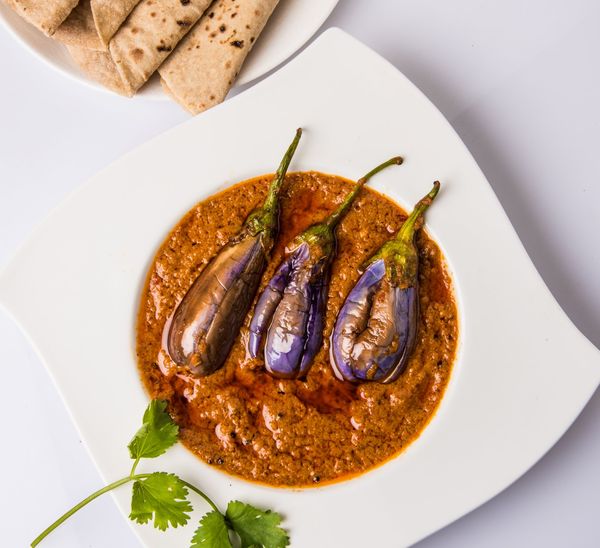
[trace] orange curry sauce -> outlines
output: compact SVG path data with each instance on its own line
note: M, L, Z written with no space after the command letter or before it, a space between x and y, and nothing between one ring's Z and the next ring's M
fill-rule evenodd
M368 383L356 385L336 380L329 365L329 336L342 302L359 277L358 267L398 230L407 215L396 203L366 187L338 228L338 254L333 264L323 344L305 380L278 380L266 373L261 359L249 360L245 348L250 313L223 368L208 377L198 378L177 374L173 368L165 367L161 339L165 322L201 270L225 243L238 232L248 213L263 202L271 176L263 176L237 184L193 207L169 234L152 263L142 295L137 328L137 359L142 380L151 397L168 400L171 414L180 427L180 438L184 445L204 461L236 476L277 486L315 486L361 473L397 455L420 434L438 407L449 379L457 347L458 320L451 280L439 248L422 229L418 234L421 315L416 347L405 371L396 382L386 385ZM288 174L282 193L280 234L261 286L265 285L282 258L285 244L308 226L325 218L342 200L352 183L340 177L313 172Z

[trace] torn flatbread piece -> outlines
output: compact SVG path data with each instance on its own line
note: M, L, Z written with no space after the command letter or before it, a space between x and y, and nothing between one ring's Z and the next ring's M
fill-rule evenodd
M26 20L32 24L47 35L52 35L61 24L68 16L78 3L78 0L9 0L9 5Z
M144 84L199 19L209 4L209 0L142 0L134 9L126 21L119 29L109 44L110 53L124 82L136 91Z
M223 101L233 84L248 54L276 6L279 0L217 0L161 67L159 71L164 90L185 108L195 115Z
M104 50L106 49L98 34L92 12L90 0L81 0L64 22L57 29L53 36L56 40L64 44L84 48L96 50Z
M78 66L89 78L118 93L129 97L133 95L134 91L124 83L109 53L105 51L98 51L72 46L66 46L74 61Z
M139 0L91 0L91 8L98 36L107 49L109 42L134 8L139 2Z

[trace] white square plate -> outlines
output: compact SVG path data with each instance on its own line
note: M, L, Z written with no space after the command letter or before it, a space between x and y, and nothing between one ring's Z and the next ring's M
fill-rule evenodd
M95 462L106 479L120 478L130 465L125 446L138 425L147 400L135 368L134 327L139 295L147 268L157 248L175 222L198 201L236 181L274 170L296 127L306 128L291 170L313 169L354 177L387 156L400 153L406 158L401 169L385 171L373 186L409 208L435 178L442 180L442 192L427 217L429 230L444 251L455 280L460 313L460 350L449 387L435 418L416 442L391 462L351 481L304 491L267 488L232 478L204 464L179 445L151 465L177 474L205 488L221 505L233 497L282 512L295 547L404 546L419 540L489 499L520 476L550 448L576 417L600 381L600 353L572 325L541 280L480 169L449 124L421 92L388 63L342 31L329 30L290 64L248 91L138 148L92 178L47 218L0 276L0 300L28 334L52 375ZM134 528L148 546L187 546L194 524L186 528L159 534L148 526ZM116 494L118 504L127 516L130 493L125 487Z

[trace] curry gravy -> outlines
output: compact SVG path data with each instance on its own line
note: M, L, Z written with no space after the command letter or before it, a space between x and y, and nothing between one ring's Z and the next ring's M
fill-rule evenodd
M152 263L142 295L137 327L137 359L142 380L151 397L169 400L169 410L180 427L180 439L186 447L204 461L236 476L277 486L315 486L361 473L398 454L419 435L437 409L449 379L457 347L458 321L451 280L439 248L422 229L418 232L420 297L421 313L416 347L406 369L398 380L388 385L369 383L356 385L335 379L329 364L329 336L342 302L359 277L358 267L398 230L407 215L396 203L366 187L338 228L338 254L333 264L323 344L305 380L279 380L265 372L262 360L246 358L245 343L250 313L223 368L209 376L198 379L176 373L174 368L165 367L161 339L165 322L201 270L226 242L239 231L248 213L263 202L272 176L263 176L237 184L193 207L169 234ZM262 289L281 260L286 243L311 224L322 221L340 202L351 187L351 182L336 176L310 172L288 174L281 196L281 230L269 265L262 279Z

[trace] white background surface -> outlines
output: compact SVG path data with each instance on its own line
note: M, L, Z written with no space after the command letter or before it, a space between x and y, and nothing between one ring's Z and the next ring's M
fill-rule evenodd
M343 28L389 59L427 94L453 124L485 172L546 283L572 320L596 345L600 347L600 195L600 33L600 5L593 0L555 1L542 0L491 2L461 0L445 3L433 0L342 0L326 24ZM187 119L187 115L174 104L125 100L74 84L36 61L0 28L0 234L0 264L4 264L35 224L72 189L117 157L165 129ZM10 319L0 312L0 346L2 350L4 418L0 465L4 472L0 497L1 545L22 547L63 511L100 485L99 478L47 374L27 342ZM564 438L527 475L489 503L419 544L420 548L455 547L600 547L600 435L600 396L598 392ZM46 547L137 547L136 540L109 497L95 502L47 539Z

